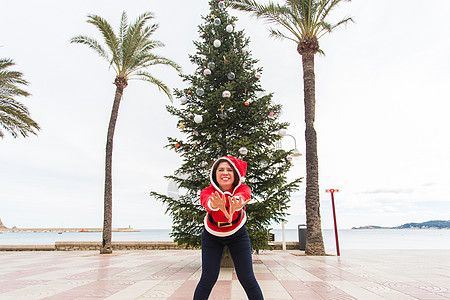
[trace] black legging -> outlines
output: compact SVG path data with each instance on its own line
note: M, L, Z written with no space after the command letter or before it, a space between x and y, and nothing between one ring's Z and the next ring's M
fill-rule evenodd
M237 276L247 295L250 300L259 300L264 298L253 272L250 240L245 226L232 235L227 237L218 237L211 234L204 229L202 235L201 244L202 242L202 275L194 294L194 300L199 300L208 299L210 293L217 280L220 270L221 260L224 246L227 246L233 260Z

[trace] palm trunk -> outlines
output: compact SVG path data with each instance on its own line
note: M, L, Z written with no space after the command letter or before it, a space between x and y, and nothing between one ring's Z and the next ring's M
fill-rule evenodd
M106 148L105 171L104 203L104 217L103 230L102 245L100 251L101 254L108 254L112 253L112 165L113 143L114 134L120 103L122 98L123 92L124 87L117 85L110 120L107 135Z
M306 127L305 133L306 147L306 195L305 199L306 211L306 218L307 228L305 253L308 255L325 255L321 226L320 207L319 195L318 172L317 137L314 127L315 115L315 84L314 61L314 51L306 51L302 53L304 89L305 123Z

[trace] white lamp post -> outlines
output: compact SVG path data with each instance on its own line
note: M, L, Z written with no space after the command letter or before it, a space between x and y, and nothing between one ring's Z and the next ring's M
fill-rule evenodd
M278 133L279 135L283 137L288 136L292 137L294 140L294 145L295 147L292 154L293 157L298 157L302 155L298 149L297 148L296 141L295 137L287 133L285 129L280 129Z
M295 147L293 151L292 156L297 158L298 157L302 155L298 149L297 148L296 141L295 137L287 133L285 129L280 129L278 133L279 135L283 137L288 136L292 137L294 140L294 147ZM285 250L286 250L285 228L285 223L286 222L282 221L282 249ZM281 140L280 142L280 149L281 147Z

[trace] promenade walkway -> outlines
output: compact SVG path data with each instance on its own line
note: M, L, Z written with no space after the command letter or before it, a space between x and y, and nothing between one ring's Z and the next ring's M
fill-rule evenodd
M148 251L116 251L110 255L99 255L97 251L77 251L73 252L43 251L0 252L0 299L109 299L177 299L181 300L192 299L193 292L201 274L200 250L150 250ZM283 251L265 251L253 257L255 273L266 299L390 299L394 300L411 299L450 299L450 250L343 250L341 256L309 257L297 250ZM247 299L233 269L222 269L217 283L209 299Z

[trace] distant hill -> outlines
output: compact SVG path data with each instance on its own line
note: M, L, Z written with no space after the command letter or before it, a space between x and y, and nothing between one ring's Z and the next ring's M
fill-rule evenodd
M399 226L391 227L384 227L372 225L367 226L355 227L351 228L354 229L450 229L450 220L432 220L434 221L430 221L419 223L407 223Z

